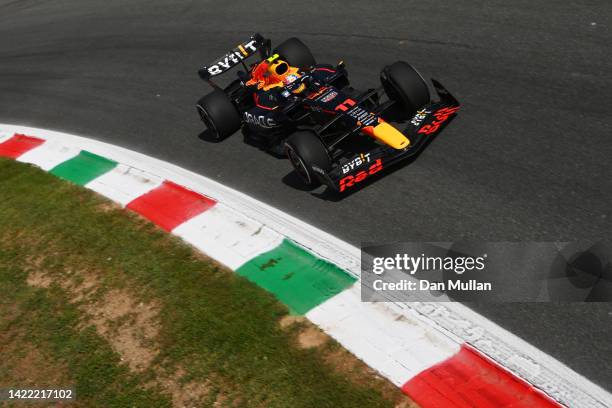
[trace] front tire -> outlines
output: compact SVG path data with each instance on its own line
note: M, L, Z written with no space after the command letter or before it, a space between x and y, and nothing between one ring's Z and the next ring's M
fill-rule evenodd
M316 61L309 48L300 40L297 38L293 37L283 42L274 49L273 54L278 54L281 59L285 61L290 65L302 69L302 70L307 69L315 65Z
M201 119L209 130L214 140L220 141L230 136L241 128L241 118L236 108L229 97L223 91L215 90L210 93L199 100L196 107Z
M431 102L429 90L425 81L415 68L403 61L398 61L388 66L384 67L381 73L381 82L389 98L399 103L411 114L423 107Z
M292 164L296 172L305 185L315 187L321 184L313 167L321 170L327 172L331 170L331 160L327 150L316 134L310 131L299 131L292 135L285 144L285 152Z

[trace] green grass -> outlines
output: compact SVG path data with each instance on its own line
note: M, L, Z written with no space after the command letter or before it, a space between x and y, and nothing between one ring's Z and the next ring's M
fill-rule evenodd
M27 333L26 340L39 350L43 350L46 358L59 360L68 370L70 379L69 383L37 384L25 384L30 385L68 386L76 385L77 398L80 406L132 407L167 407L171 406L169 398L157 389L145 390L142 386L142 379L130 373L126 366L119 364L119 358L105 341L95 333L95 329L90 326L82 330L75 330L79 320L79 314L75 307L67 302L65 296L57 290L44 290L29 288L24 281L25 275L18 265L5 265L4 260L13 255L0 249L0 291L1 303L3 310L10 301L13 306L17 306L18 314L0 317L0 331L6 332L17 329ZM5 386L21 386L4 377ZM12 340L11 335L4 342ZM25 339L13 339L22 342Z
M82 406L137 407L171 406L171 396L161 387L151 384L160 371L171 372L183 368L182 382L193 381L203 383L208 379L205 406L217 400L228 406L285 407L364 407L393 406L393 401L380 394L380 382L354 381L327 363L318 349L302 349L296 346L295 330L282 329L277 322L289 312L273 296L242 277L211 262L180 241L125 210L109 208L108 201L85 189L64 181L28 165L0 159L0 325L0 333L27 333L26 338L59 366L65 367ZM83 313L82 304L74 301L62 281L83 279L83 273L97 276L97 289L88 302L94 302L113 289L127 290L140 301L158 304L159 333L154 340L159 352L152 367L143 371L130 370L106 339L101 336ZM41 269L54 282L47 289L26 284L28 271ZM15 337L0 335L0 350L8 342L15 341ZM42 256L38 264L32 260Z

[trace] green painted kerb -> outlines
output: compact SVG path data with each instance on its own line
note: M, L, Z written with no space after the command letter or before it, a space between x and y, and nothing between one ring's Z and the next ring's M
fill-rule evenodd
M81 151L77 156L60 164L53 168L50 172L57 176L71 181L79 185L84 185L114 168L118 163L108 159L94 154L87 151Z
M236 272L276 295L278 299L288 306L292 314L304 314L321 303L339 293L354 283L356 279L335 265L321 259L310 253L289 240L285 239L279 246L272 250L258 256L239 268Z

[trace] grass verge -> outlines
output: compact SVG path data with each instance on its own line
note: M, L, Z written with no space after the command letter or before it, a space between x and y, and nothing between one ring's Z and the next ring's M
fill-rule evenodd
M0 386L30 386L75 385L79 407L227 406L244 407L353 407L413 406L396 387L378 376L305 320L288 316L288 310L267 292L195 251L178 239L167 234L146 221L88 190L60 180L32 166L0 159L0 351Z

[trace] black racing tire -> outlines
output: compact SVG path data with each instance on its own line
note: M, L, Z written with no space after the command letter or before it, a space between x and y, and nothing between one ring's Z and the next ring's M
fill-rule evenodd
M285 153L292 164L296 172L305 185L315 187L321 184L313 167L316 167L326 172L330 171L332 164L327 150L321 141L315 133L310 131L298 131L291 136L285 143Z
M381 75L381 81L388 96L393 100L402 104L409 113L413 113L431 102L431 98L427 84L424 79L416 69L409 64L403 61L398 61L383 68Z
M315 65L316 61L309 48L300 40L297 38L293 37L283 42L274 49L273 54L278 54L281 59L285 61L290 65L302 69L306 69Z
M201 119L209 130L213 139L217 141L220 141L230 136L241 128L241 118L236 108L227 94L220 90L215 90L198 100L196 107Z

